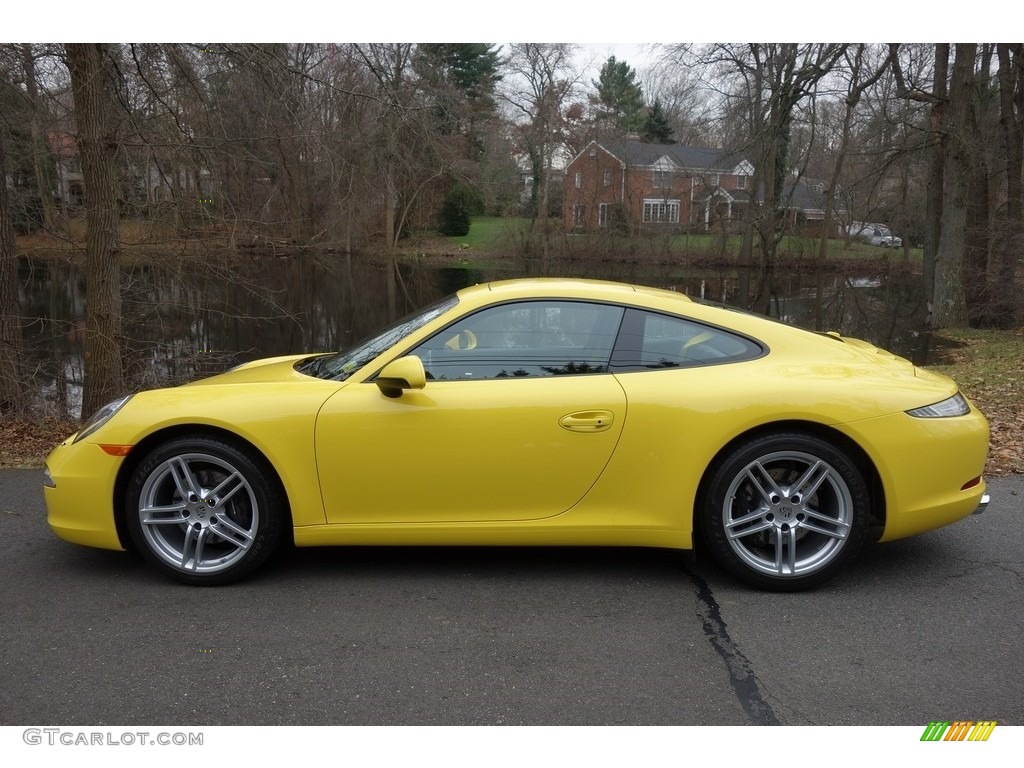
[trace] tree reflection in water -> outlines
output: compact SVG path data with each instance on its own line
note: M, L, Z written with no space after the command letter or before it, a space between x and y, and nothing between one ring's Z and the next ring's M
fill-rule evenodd
M323 255L299 255L291 257L162 262L125 267L123 277L123 362L127 384L133 389L177 384L223 371L240 363L267 356L341 349L355 343L399 317L470 284L529 275L531 265L501 270L419 266L401 268L395 317L388 307L387 267L366 266L351 270ZM84 283L76 264L54 259L22 260L19 268L21 312L34 389L45 412L80 416L84 330ZM918 358L924 314L919 277L908 273L868 276L826 275L825 328L861 338L905 356ZM548 275L612 279L670 288L690 295L729 303L735 299L738 274L735 269L690 269L668 266L575 263L548 266ZM813 323L815 278L812 272L794 272L785 277L771 303L771 313L784 321L808 327Z

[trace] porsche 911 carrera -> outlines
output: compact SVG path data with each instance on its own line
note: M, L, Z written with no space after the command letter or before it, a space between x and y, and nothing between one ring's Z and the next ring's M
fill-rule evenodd
M814 333L744 312L703 304L671 291L609 282L552 278L500 281L466 288L344 351L262 359L184 386L136 392L104 406L47 457L44 483L49 525L61 539L92 547L136 550L161 573L191 585L223 585L251 575L288 539L299 547L340 545L619 546L692 549L697 541L729 573L755 588L790 591L816 586L844 569L868 542L896 540L945 526L984 508L988 422L950 380L867 343L835 333Z

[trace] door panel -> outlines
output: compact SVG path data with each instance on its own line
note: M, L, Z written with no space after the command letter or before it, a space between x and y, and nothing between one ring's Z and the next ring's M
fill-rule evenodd
M621 387L610 373L540 378L499 378L487 380L428 381L424 390L406 391L398 398L386 398L372 382L343 387L323 407L317 421L315 442L322 493L329 523L383 523L529 520L550 517L569 509L586 494L610 459L626 418L625 397Z

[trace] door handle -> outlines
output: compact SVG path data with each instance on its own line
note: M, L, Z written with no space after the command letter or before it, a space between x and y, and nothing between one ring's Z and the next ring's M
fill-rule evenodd
M614 419L612 412L603 410L575 412L564 416L559 420L559 425L563 428L571 431L586 432L600 432L609 429Z

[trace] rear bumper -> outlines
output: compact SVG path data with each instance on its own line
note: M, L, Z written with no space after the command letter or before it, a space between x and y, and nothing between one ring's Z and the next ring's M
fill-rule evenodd
M917 418L901 413L838 427L867 450L881 478L885 497L885 528L880 541L893 541L943 527L965 518L987 506L984 472L989 436L988 424L983 415L972 407L970 413L960 417L938 418Z

